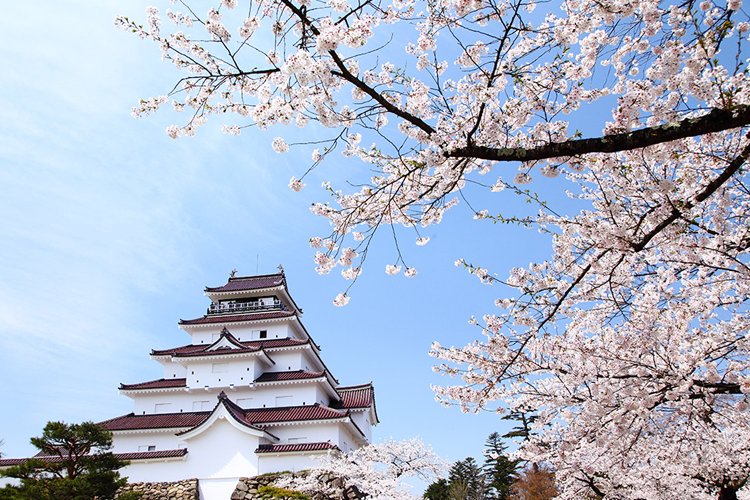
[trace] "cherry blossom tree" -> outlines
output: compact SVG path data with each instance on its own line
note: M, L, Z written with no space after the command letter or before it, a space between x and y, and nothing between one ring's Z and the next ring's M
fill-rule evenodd
M334 452L316 458L320 464L309 469L306 475L281 478L280 486L294 489L304 493L332 495L337 487L343 490L354 487L370 500L413 500L417 498L409 493L409 485L403 482L406 478L415 477L423 481L430 482L446 472L446 463L419 439L414 438L401 441L390 440L379 444L372 444L359 448L348 453ZM340 482L330 481L331 477L338 478Z
M486 265L457 261L483 283L504 285L496 312L472 321L482 329L484 339L461 349L433 345L439 371L459 378L455 386L436 388L439 400L473 412L485 408L535 415L529 438L520 444L517 458L554 467L559 498L737 498L750 475L750 365L748 361L750 208L746 162L750 153L750 85L747 67L750 22L740 0L666 2L643 0L326 0L261 0L238 7L238 0L224 0L204 13L181 2L180 11L165 11L173 32L164 35L159 10L149 6L145 25L120 16L115 24L160 44L163 57L187 73L167 95L143 100L133 113L141 117L169 102L187 117L167 129L169 136L191 135L213 115L225 116L224 132L237 135L247 126L298 125L330 128L330 140L312 152L312 169L338 150L376 173L345 191L327 186L335 202L313 205L312 212L331 220L332 234L311 239L318 271L326 274L339 265L343 278L354 281L362 270L371 239L382 226L404 226L421 246L429 242L419 230L437 223L473 189L524 196L539 206L538 216L502 215L476 209L475 218L537 226L553 241L551 259L513 270L502 280ZM581 210L569 214L539 200L526 185L537 175L555 177ZM386 267L387 274L417 275L399 250L397 260ZM305 172L288 184L296 192L304 187ZM281 137L271 145L280 154L291 146ZM350 298L345 291L333 301L344 306Z

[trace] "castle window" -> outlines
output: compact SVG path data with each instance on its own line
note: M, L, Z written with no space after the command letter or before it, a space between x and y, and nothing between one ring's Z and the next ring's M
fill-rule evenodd
M154 451L156 450L156 446L154 445L141 445L138 447L138 451L141 452Z
M259 338L262 339L266 339L267 337L267 330L261 330L259 333Z
M292 395L288 395L286 396L277 396L275 399L275 407L291 406L293 401L293 397Z
M162 403L160 404L155 404L155 413L170 413L171 403Z
M193 404L193 411L208 411L212 409L211 402L209 401L194 401Z
M215 373L228 373L229 371L229 363L213 363L212 366L212 372Z

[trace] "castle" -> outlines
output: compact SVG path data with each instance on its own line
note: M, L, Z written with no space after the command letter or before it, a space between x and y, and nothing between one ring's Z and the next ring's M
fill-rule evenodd
M196 319L180 320L179 327L191 336L191 342L182 346L151 351L151 358L164 366L163 379L120 385L120 393L133 399L134 412L101 422L113 433L113 453L131 462L119 472L131 482L173 481L198 477L201 498L207 500L228 500L239 478L278 471L296 471L312 466L311 456L334 450L348 452L371 442L371 429L378 421L372 383L342 387L321 359L320 350L300 320L302 312L289 293L283 270L275 274L230 278L225 285L205 288L205 294L211 301L205 315Z

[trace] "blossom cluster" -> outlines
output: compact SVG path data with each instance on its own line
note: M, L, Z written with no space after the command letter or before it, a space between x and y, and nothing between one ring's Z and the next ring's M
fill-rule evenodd
M311 494L319 493L332 495L335 487L325 478L338 477L344 481L344 488L355 487L362 493L373 500L414 500L418 498L409 492L410 486L403 481L410 477L415 477L423 481L429 482L445 474L448 464L418 438L413 438L400 441L389 440L381 443L367 445L345 454L338 451L315 457L319 464L309 469L307 476L284 477L278 485Z

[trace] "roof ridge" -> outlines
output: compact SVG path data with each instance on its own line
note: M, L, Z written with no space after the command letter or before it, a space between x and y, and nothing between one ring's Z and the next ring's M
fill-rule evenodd
M258 275L242 276L238 276L230 277L227 281L238 281L254 279L260 279L269 277L274 276L282 276L285 274L282 272L276 272L278 273L273 273Z
M336 388L337 391L346 391L364 388L369 387L373 387L373 383L371 380L370 382L363 384L348 386L341 386Z
M186 382L187 378L184 377L180 378L165 378L163 377L158 379L141 382L135 383L130 384L120 383L120 389L127 387L131 387L140 386L148 384L152 384L162 382ZM168 386L163 388L169 388Z

